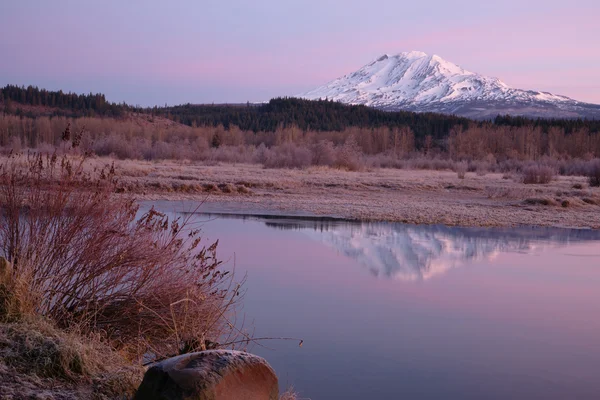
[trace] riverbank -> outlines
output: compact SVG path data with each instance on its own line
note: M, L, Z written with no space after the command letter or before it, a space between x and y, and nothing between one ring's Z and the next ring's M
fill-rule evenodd
M121 191L134 193L140 200L185 200L202 201L212 209L225 209L240 212L269 212L291 214L323 215L368 221L390 221L417 224L443 224L457 226L516 226L521 225L590 228L600 229L600 188L590 188L585 177L559 176L547 184L524 184L518 175L492 173L486 174L467 173L462 180L454 171L379 169L357 172L318 167L301 170L283 169L265 169L258 165L201 165L193 163L114 161ZM113 160L98 158L92 163L97 166L108 165Z
M125 399L134 395L146 365L180 355L202 351L217 346L232 348L254 340L242 327L233 324L244 280L236 281L231 269L225 270L216 254L218 242L211 242L199 236L200 232L155 211L137 215L138 207L131 196L123 196L125 180L117 179L110 160L29 153L25 155L12 155L0 164L0 199L2 226L0 240L4 245L0 260L0 399L42 398L53 399ZM122 168L123 178L132 171Z

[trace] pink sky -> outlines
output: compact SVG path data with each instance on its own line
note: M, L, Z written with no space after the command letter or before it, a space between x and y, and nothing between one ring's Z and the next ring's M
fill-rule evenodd
M514 87L550 91L584 101L600 103L600 25L595 20L600 13L600 5L590 0L577 0L566 3L554 0L506 1L497 4L467 0L407 3L385 0L362 1L306 0L244 2L239 0L225 2L180 0L166 4L157 0L122 2L109 0L100 4L67 0L48 2L39 0L0 3L0 84L32 84L52 89L104 92L110 100L146 105L191 102L239 102L263 100L276 96L298 94L357 69L381 55L416 50L438 55L471 71L497 77Z

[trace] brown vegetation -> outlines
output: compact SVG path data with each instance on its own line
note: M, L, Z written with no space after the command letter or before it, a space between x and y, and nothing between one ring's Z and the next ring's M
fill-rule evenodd
M457 173L457 177L460 179L465 179L466 174L468 170L468 166L466 162L458 162L460 163L456 163L454 168Z
M226 323L225 313L236 291L229 291L231 277L219 269L220 262L216 258L216 243L202 248L198 230L191 229L185 220L172 220L153 209L138 218L138 207L132 197L115 195L114 168L102 168L94 174L84 172L82 164L74 164L69 157L33 155L26 157L13 156L3 165L0 175L0 204L2 208L0 240L2 254L12 265L8 295L2 298L2 318L9 321L20 319L24 315L43 315L63 328L77 327L84 332L104 332L111 343L140 357L149 351L158 356L177 353L188 342L202 343L207 339L217 339ZM201 314L205 318L190 318Z
M30 118L5 115L0 117L0 147L7 151L29 149L48 151L59 143L66 126L70 123L74 132L84 131L80 152L125 159L148 160L188 160L212 164L220 162L237 163L257 163L269 168L306 168L310 166L328 166L351 170L382 167L386 168L452 170L463 168L455 166L456 162L467 163L467 171L481 174L510 171L522 174L524 168L533 164L551 168L561 175L588 175L593 167L593 159L600 157L600 134L589 132L584 128L567 133L562 128L550 127L547 132L531 126L515 127L488 125L453 128L444 139L434 139L430 136L417 140L422 134L417 135L408 128L390 128L386 127L366 128L349 127L341 131L320 132L292 127L281 127L273 132L245 132L234 126L227 129L221 127L192 127L179 124L163 118L132 114L123 119L46 117Z
M523 183L528 184L546 184L551 182L553 178L556 174L556 171L552 167L539 165L530 165L523 169Z
M588 182L591 187L600 187L600 160L594 160L594 161L589 167L587 173L588 178Z
M43 379L67 381L73 391L84 381L106 386L103 390L116 390L123 394L133 389L140 379L122 383L112 372L136 366L151 360L229 343L247 343L250 338L235 327L234 310L241 288L233 282L231 272L223 270L216 256L217 243L204 245L199 231L184 219L173 219L153 209L140 215L139 207L130 195L120 194L114 166L89 167L86 159L76 155L32 154L27 155L13 154L2 161L0 173L0 378L20 381L32 390L55 385ZM0 396L8 395L16 386L1 386ZM14 377L20 373L34 374L42 380L30 377ZM73 153L73 143L64 144L64 150ZM64 139L79 140L76 134ZM232 185L225 185L232 190L238 190Z
M76 332L68 332L57 329L48 321L38 318L28 318L17 323L0 323L0 397L17 399L24 398L53 398L102 399L131 398L140 382L144 372L142 368L127 362L117 353L97 337L83 336Z
M280 400L299 400L300 398L298 393L296 392L292 386L291 386L280 396Z

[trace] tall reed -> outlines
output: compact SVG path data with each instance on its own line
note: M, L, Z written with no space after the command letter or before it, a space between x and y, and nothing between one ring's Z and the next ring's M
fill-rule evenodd
M239 294L239 285L234 285L231 274L223 269L217 257L217 243L203 243L199 230L194 228L187 219L172 219L152 208L142 214L134 198L123 194L116 194L117 184L113 166L86 173L85 157L52 154L13 154L0 168L0 254L8 261L0 295L0 320L13 321L28 315L43 315L61 328L75 328L83 333L101 333L116 348L127 350L132 356L161 357L202 348L210 341L231 341L230 336L238 333L231 320Z

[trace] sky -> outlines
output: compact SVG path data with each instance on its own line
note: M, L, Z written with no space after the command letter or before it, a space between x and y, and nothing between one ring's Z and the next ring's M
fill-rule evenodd
M278 96L292 96L317 87L345 74L350 73L382 55L418 50L437 55L468 70L499 78L512 87L546 91L600 104L600 0L505 0L501 1L459 0L400 1L396 0L121 0L8 0L0 2L0 84L33 85L53 90L104 93L109 100L145 106L188 103L232 103L262 101Z

